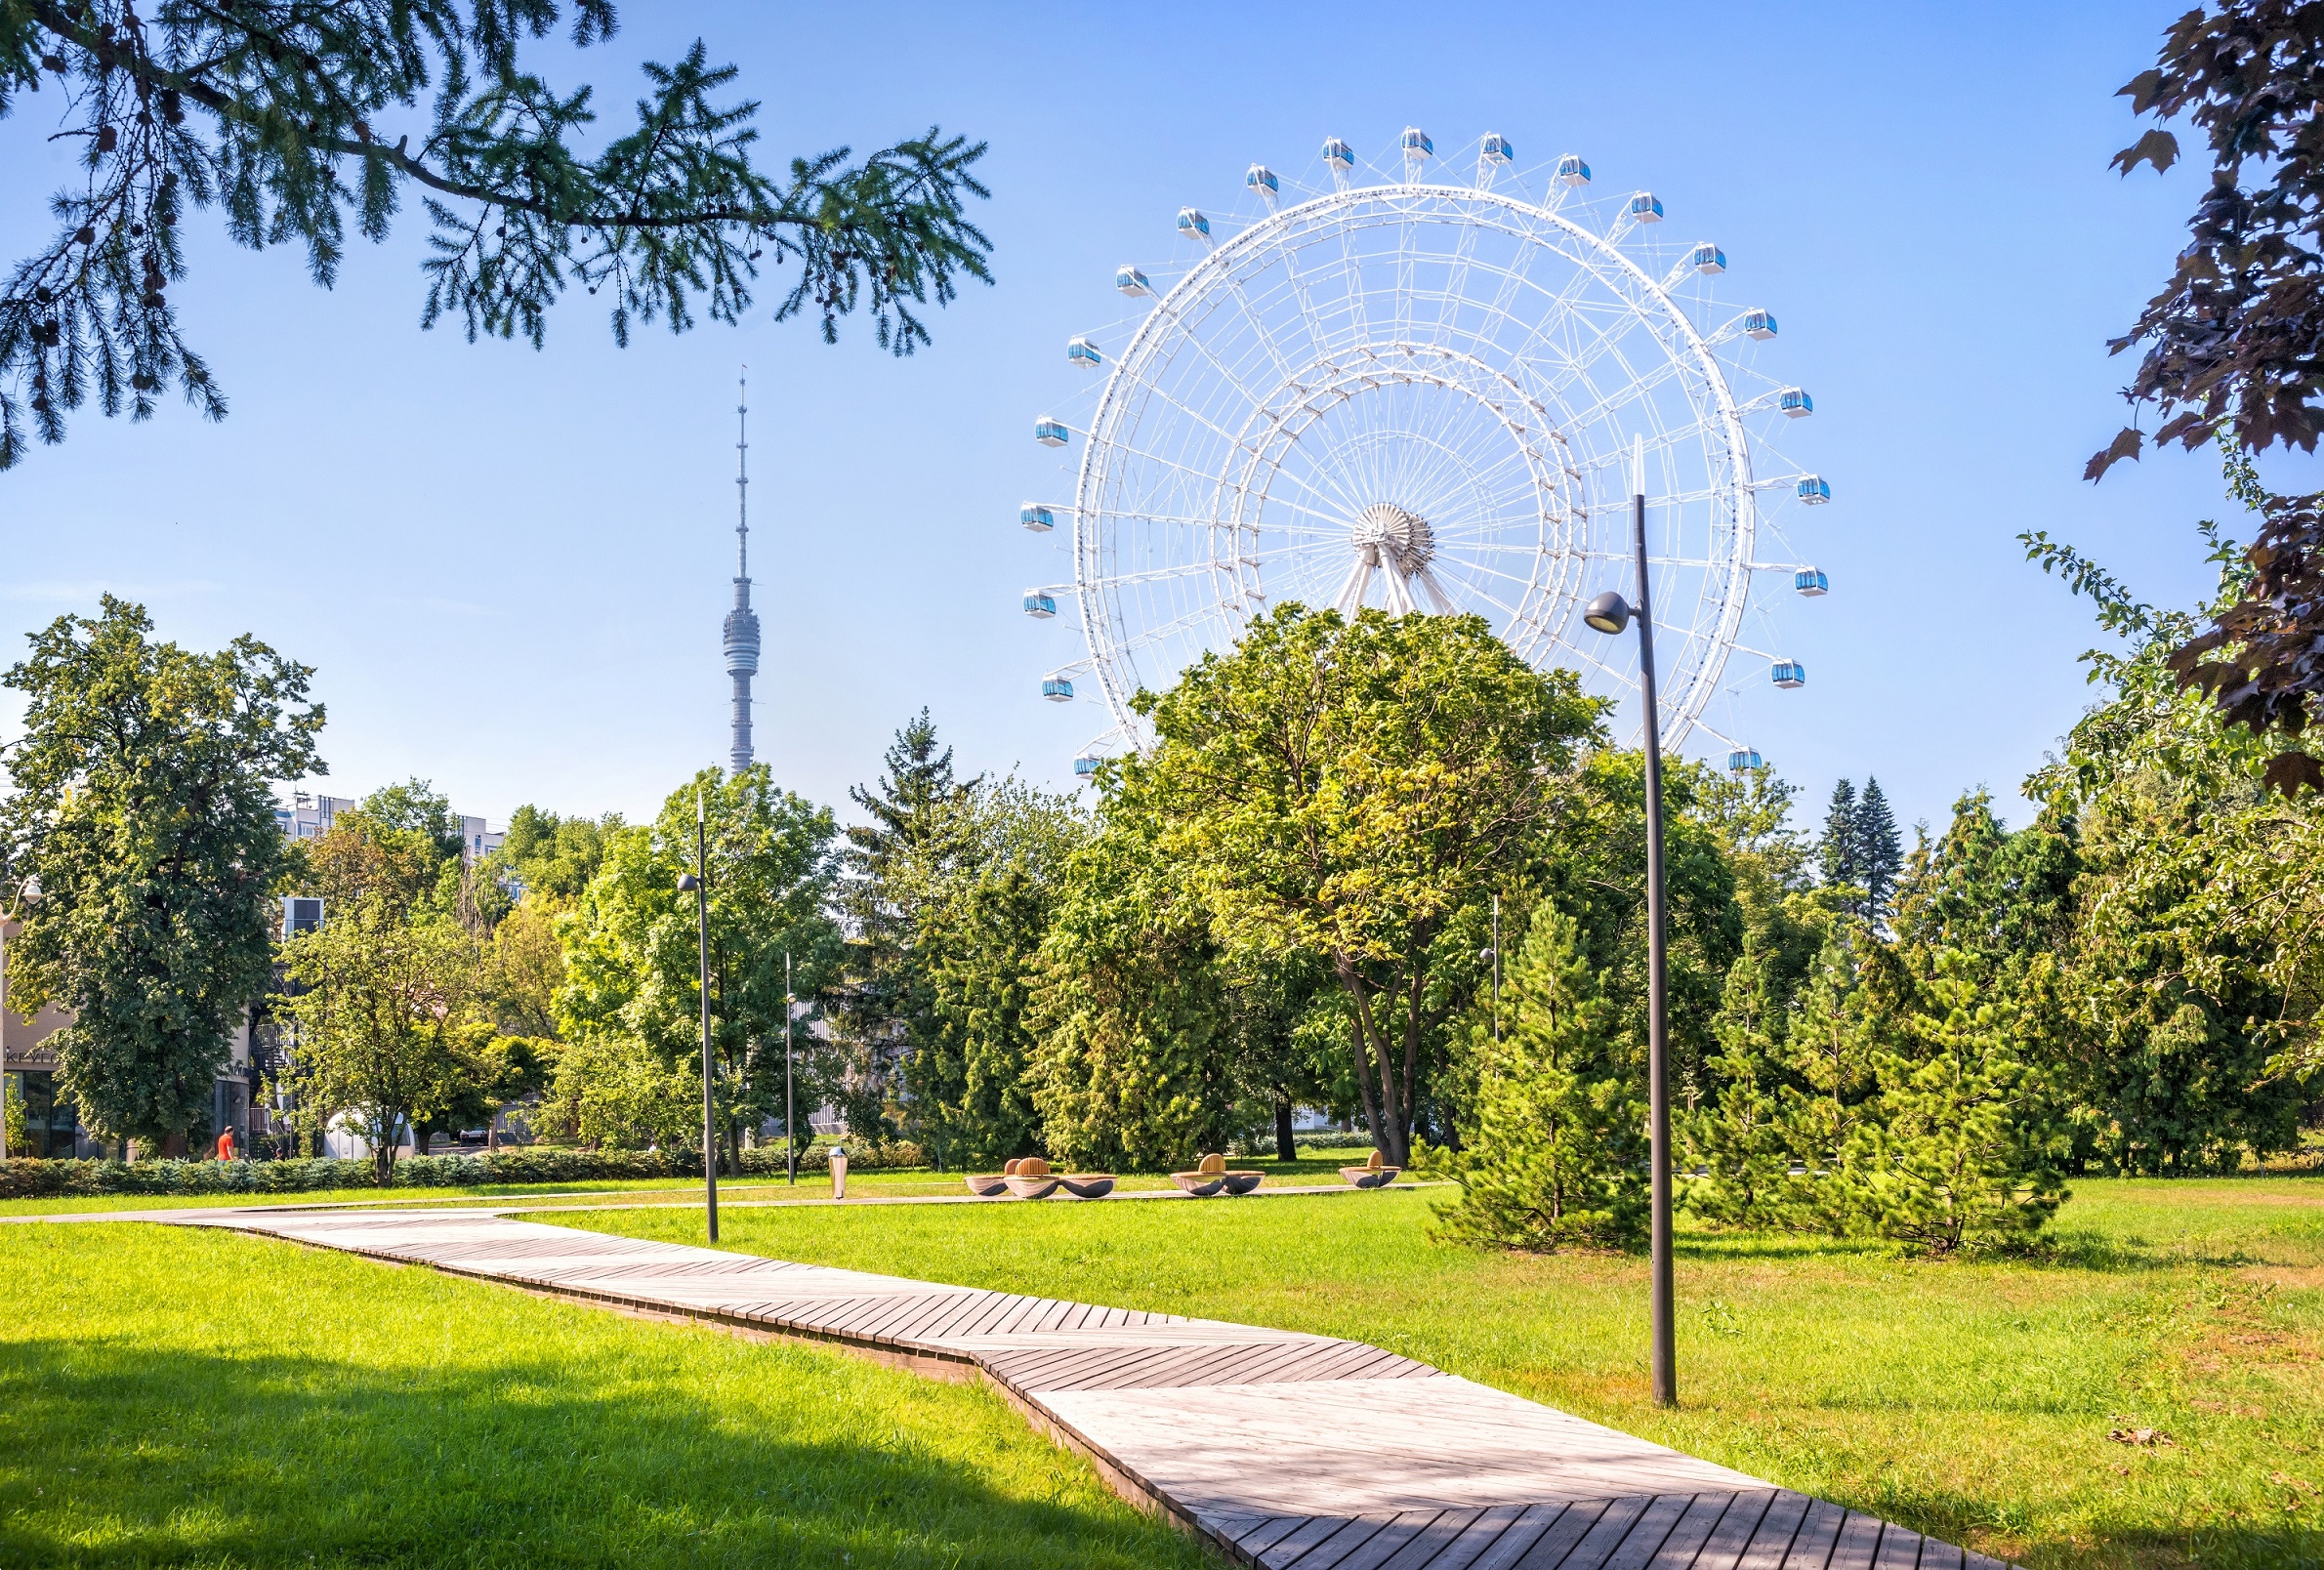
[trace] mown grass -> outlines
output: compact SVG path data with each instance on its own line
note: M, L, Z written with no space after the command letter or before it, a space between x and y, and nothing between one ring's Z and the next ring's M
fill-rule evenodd
M1196 1569L1187 1541L1129 1509L1078 1460L1038 1437L989 1390L937 1383L822 1351L745 1342L703 1328L645 1322L500 1288L238 1235L133 1224L0 1227L0 1564L15 1565L768 1565L993 1567L1074 1565Z
M1931 1262L1817 1240L1681 1232L1678 1270L1681 1410L1666 1414L1648 1400L1645 1261L1616 1255L1527 1257L1446 1248L1429 1242L1426 1191L1235 1202L734 1211L724 1222L726 1249L1115 1304L1243 1320L1364 1340L1770 1479L2036 1566L2302 1566L2324 1558L2324 1180L2293 1178L2165 1182L2084 1180L2038 1255ZM701 1219L685 1211L543 1216L572 1226L700 1243ZM2166 1433L2153 1446L2114 1442L2113 1429Z

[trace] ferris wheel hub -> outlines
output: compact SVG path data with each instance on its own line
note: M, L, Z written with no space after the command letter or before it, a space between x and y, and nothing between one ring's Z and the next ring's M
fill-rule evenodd
M1361 510L1351 533L1351 542L1366 565L1375 567L1387 565L1407 579L1416 576L1430 565L1434 554L1434 534L1427 519L1392 504L1376 503Z

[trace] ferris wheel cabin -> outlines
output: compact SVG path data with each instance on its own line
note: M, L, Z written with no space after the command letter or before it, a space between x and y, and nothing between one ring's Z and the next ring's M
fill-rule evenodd
M1034 437L1040 444L1050 447L1061 447L1069 442L1070 434L1067 427L1054 419L1045 417L1036 422L1034 429Z
M1728 753L1727 766L1730 771L1739 774L1758 769L1764 766L1764 759L1755 749L1739 748Z
M1506 138L1496 133L1487 135L1483 140L1480 156L1487 162L1499 164L1515 161L1515 153L1513 144Z
M1811 598L1821 597L1829 593L1829 578L1823 571L1813 568L1804 568L1795 572L1795 591L1803 597Z
M1744 315L1742 329L1746 336L1756 341L1764 341L1777 337L1778 323L1772 313L1764 310L1753 310Z
M1073 771L1078 778L1089 778L1096 775L1103 761L1101 757L1094 755L1077 756L1073 761Z
M1804 664L1795 660L1776 661L1772 666L1771 677L1774 685L1779 688L1792 689L1805 685L1806 675Z
M1206 216L1194 207L1181 209L1177 219L1178 231L1183 236L1200 238L1206 240L1211 236L1211 226Z
M1020 523L1026 529L1035 532L1048 532L1054 529L1055 517L1051 508L1027 501L1020 509Z
M1037 591L1027 591L1022 598L1022 608L1025 614L1036 619L1052 619L1057 613L1057 602L1051 595Z
M1118 269L1115 279L1115 288L1125 296L1141 297L1151 294L1150 282L1136 266L1126 265Z
M1275 174L1265 165L1254 163L1246 173L1246 186L1264 198L1271 199L1279 194L1279 182Z
M1793 388L1781 391L1776 405L1787 418L1797 418L1807 417L1813 413L1812 397L1803 389Z
M1074 693L1072 682L1065 678L1050 678L1044 680L1041 685L1042 696L1049 701L1058 702L1067 702L1072 700Z
M1710 242L1704 242L1694 246L1689 259L1690 265L1697 273L1707 275L1722 273L1726 269L1727 260L1720 246Z
M1102 353L1091 339L1085 336L1072 339L1068 344L1066 353L1069 361L1080 368L1093 370L1100 368L1103 363Z
M1433 156L1433 141L1419 128L1407 128L1401 135L1401 145L1404 156L1408 162L1418 162Z
M1657 197L1650 192L1640 191L1632 197L1629 207L1629 214L1634 221L1642 224L1660 223L1665 217L1664 206Z
M1560 158L1556 167L1555 177L1570 187L1576 187L1590 184L1593 176L1590 167L1584 159L1578 155L1569 154Z
M1821 505L1831 501L1831 489L1827 481L1816 475L1800 476L1796 488L1797 500L1805 505Z
M1343 139L1334 138L1324 141L1321 151L1322 159L1329 168L1340 173L1346 173L1353 167L1354 155L1351 146Z

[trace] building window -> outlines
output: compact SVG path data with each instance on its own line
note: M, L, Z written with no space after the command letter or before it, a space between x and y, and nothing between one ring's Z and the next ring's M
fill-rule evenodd
M29 1070L6 1074L8 1106L12 1115L21 1108L25 1148L20 1151L12 1138L10 1154L66 1160L74 1156L77 1111L70 1103L59 1103L55 1097L53 1074L49 1071Z

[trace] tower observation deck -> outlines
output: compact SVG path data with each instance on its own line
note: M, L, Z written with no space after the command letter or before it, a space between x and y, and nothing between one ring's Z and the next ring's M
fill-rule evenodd
M738 521L738 572L733 580L734 599L723 625L726 668L731 682L731 716L730 773L739 774L750 766L754 757L751 684L758 668L761 645L760 622L750 602L747 545L747 374L739 382L737 453Z

